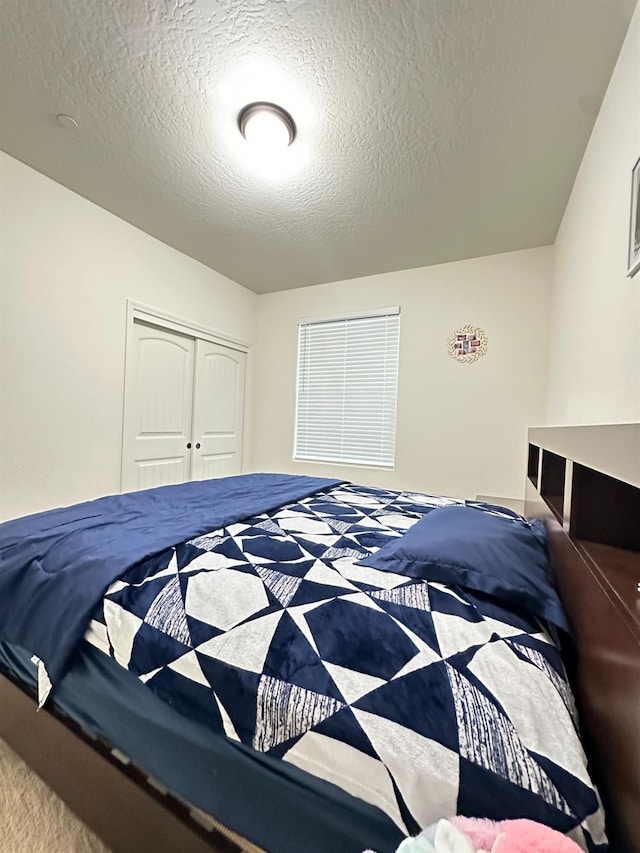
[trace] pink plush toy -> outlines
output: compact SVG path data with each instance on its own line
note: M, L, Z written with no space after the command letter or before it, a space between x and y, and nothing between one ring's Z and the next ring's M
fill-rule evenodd
M580 848L571 840L557 831L536 822L524 819L509 820L498 823L486 820L458 817L449 818L451 823L467 836L477 851L486 851L486 853L580 853Z

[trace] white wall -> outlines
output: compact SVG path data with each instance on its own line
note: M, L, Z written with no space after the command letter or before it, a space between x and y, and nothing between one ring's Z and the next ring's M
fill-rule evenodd
M248 290L160 242L8 156L0 153L0 444L0 519L119 491L126 317L126 298L133 299L252 343L256 296Z
M258 300L256 337L252 460L254 469L341 476L356 482L471 497L479 493L520 498L524 487L526 428L543 420L545 407L552 248L542 248L263 295ZM297 351L297 325L300 319L392 305L401 305L401 332L396 467L392 470L292 462ZM447 341L453 331L467 322L485 329L489 342L487 355L474 364L460 364L448 356Z
M632 280L625 277L628 240L631 181L631 170L640 153L640 9L638 5L585 154L556 240L549 371L548 422L555 424L572 424L640 421L640 272Z

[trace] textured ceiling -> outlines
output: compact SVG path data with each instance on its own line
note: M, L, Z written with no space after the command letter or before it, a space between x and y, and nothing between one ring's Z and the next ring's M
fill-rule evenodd
M636 0L170 0L0 0L1 148L133 224L256 291L265 292L552 243ZM235 117L245 102L263 99L277 101L294 115L299 136L283 160L266 171L263 163L247 159L247 146L237 132ZM76 131L62 129L54 120L57 113L70 113L80 124Z

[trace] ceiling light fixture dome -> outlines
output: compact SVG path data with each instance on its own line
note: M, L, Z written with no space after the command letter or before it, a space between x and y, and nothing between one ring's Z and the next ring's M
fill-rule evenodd
M238 117L238 124L240 131L247 142L264 150L279 151L286 149L294 140L296 133L296 125L291 115L281 107L273 103L267 102L255 102L249 104L242 109Z

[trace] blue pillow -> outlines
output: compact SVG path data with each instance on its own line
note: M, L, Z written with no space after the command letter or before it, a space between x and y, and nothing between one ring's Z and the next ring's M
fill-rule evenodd
M436 509L428 513L402 536L392 540L375 553L361 560L358 564L413 577L454 585L490 595L505 603L525 608L531 613L569 632L565 614L550 577L550 562L543 522L494 515L479 508L451 506Z

